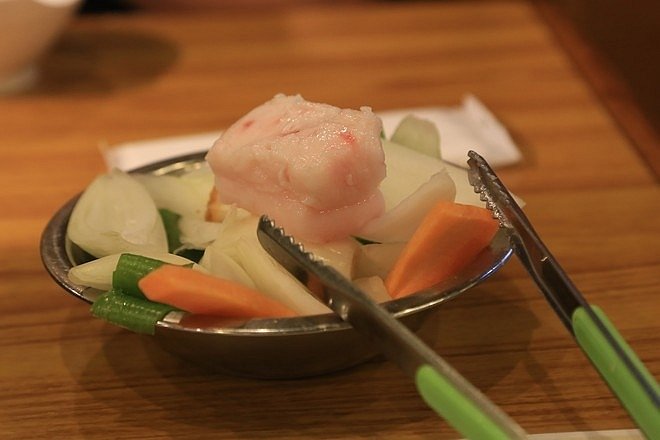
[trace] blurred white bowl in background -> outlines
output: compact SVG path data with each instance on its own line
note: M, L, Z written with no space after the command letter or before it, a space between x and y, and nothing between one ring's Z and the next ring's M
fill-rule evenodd
M0 0L0 94L13 93L28 89L35 83L38 77L38 62L41 56L51 47L76 11L81 0Z

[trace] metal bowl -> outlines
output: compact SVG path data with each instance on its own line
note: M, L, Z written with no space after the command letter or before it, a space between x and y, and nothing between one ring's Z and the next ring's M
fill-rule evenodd
M377 356L378 352L349 325L333 314L277 319L253 319L242 321L208 318L177 312L172 312L156 324L154 338L163 348L195 364L226 373L259 378L297 378L325 374L354 366ZM414 331L418 330L425 319L440 305L481 282L500 268L513 253L503 230L499 230L491 243L470 265L449 281L413 295L384 303L384 307L398 319ZM69 293L90 304L101 292L95 289L77 285L68 280L67 273L71 267L90 258L66 237L68 220L79 196L75 196L55 213L42 234L40 249L44 266L55 281ZM132 172L161 174L180 173L203 165L203 154L199 153L162 161L137 169Z

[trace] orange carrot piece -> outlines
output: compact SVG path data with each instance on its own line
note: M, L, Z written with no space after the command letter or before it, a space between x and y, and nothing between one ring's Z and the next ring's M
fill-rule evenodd
M472 261L483 249L487 247L497 231L499 226L489 209L443 201L436 204L424 218L388 274L385 281L386 288L393 298L405 296L430 287L451 277Z
M235 282L208 275L186 267L171 265L164 265L149 273L138 282L139 287L147 298L153 301L167 304L194 314L213 315L234 318L269 317L281 317L296 316L295 312L279 302L266 296L255 290Z

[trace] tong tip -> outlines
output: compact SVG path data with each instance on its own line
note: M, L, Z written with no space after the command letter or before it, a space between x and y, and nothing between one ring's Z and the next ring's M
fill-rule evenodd
M283 228L277 225L273 219L266 215L262 215L259 220L258 226L257 230L266 234L285 248L290 250L293 249L297 252L303 255L305 259L315 263L320 263L313 253L306 251L303 244L299 242L292 236L287 234Z
M509 226L509 223L500 206L501 203L506 203L510 198L510 196L499 180L490 166L484 158L475 151L471 150L468 153L468 179L470 184L473 188L475 193L478 193L480 200L485 202L487 208L493 213L493 217L497 219L502 226Z

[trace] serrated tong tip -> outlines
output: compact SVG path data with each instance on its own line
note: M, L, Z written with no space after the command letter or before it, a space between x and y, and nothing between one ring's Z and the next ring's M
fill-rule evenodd
M492 212L494 217L499 221L501 226L512 228L511 224L501 207L503 203L509 204L513 199L511 195L497 177L490 166L483 157L471 149L468 153L468 180L475 193L479 194L480 200L485 202L487 208Z

